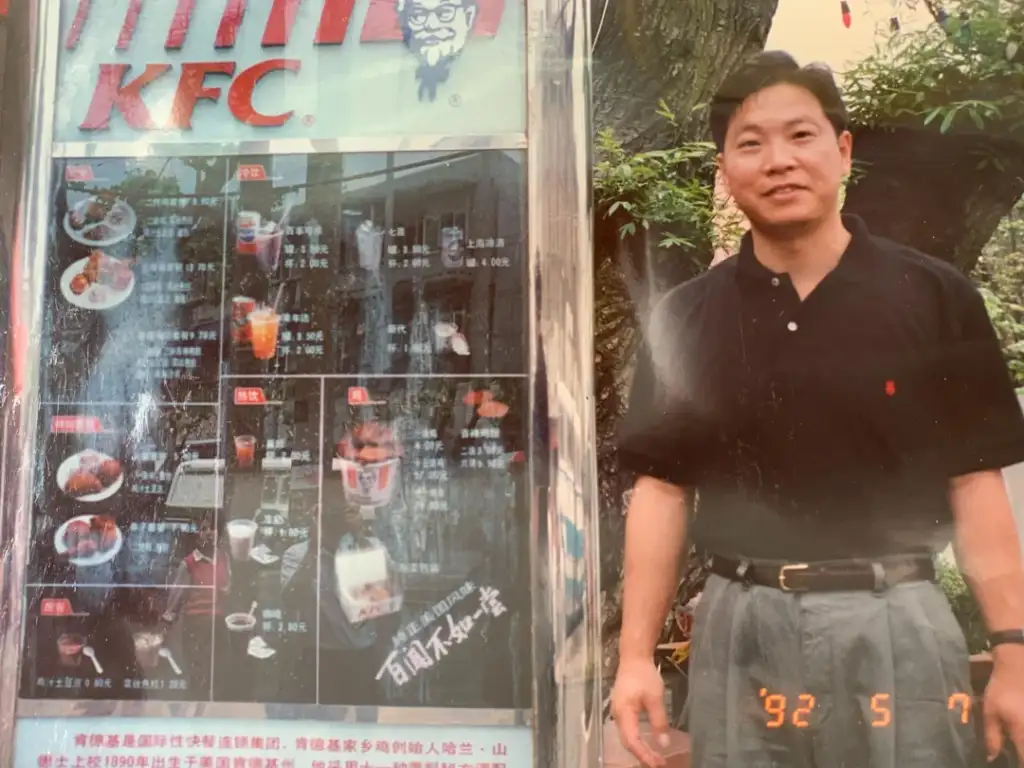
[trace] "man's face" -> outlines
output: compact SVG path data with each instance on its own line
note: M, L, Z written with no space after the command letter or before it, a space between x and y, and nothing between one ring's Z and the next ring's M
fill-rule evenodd
M400 20L409 40L410 48L426 64L432 67L457 55L464 48L475 18L476 8L464 0L404 0L400 5Z
M750 220L754 227L762 230L785 229L814 223L836 211L843 178L849 173L852 153L852 138L847 131L838 137L815 96L804 88L788 84L779 84L764 89L749 97L735 114L728 128L719 162L723 177L737 205Z

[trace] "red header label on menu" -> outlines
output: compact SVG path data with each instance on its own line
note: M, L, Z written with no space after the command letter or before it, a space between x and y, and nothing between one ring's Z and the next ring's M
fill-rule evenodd
M262 388L258 387L236 387L234 390L234 405L265 405L267 401L265 394Z
M51 425L51 433L78 434L90 434L103 432L103 426L99 418L93 417L74 415L69 416L56 416L52 418Z

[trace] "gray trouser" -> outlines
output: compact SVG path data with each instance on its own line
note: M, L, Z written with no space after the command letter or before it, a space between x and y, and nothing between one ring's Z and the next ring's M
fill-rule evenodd
M794 594L711 576L696 610L692 648L688 713L693 768L961 768L985 764L976 735L966 646L963 634L941 591L933 583L903 583L884 592L826 592Z

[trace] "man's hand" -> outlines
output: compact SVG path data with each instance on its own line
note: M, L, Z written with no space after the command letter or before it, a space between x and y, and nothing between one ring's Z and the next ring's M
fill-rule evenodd
M1024 646L1005 645L996 647L993 652L994 665L992 674L984 695L984 724L986 749L989 760L994 760L1003 750L1007 735L1019 756L1024 756Z
M668 747L668 719L664 704L664 682L652 659L621 660L611 697L611 712L616 724L621 741L630 752L645 765L651 768L659 768L665 765L665 759L645 743L640 733L640 714L645 711L661 748Z

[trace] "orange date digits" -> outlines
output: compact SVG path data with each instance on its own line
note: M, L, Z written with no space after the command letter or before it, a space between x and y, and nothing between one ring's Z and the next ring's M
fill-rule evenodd
M871 699L871 709L873 714L872 727L886 727L890 725L892 717L888 704L890 698L889 694L876 694Z
M961 711L960 720L962 724L967 724L969 721L972 703L971 699L966 694L957 692L951 695L948 701L948 710L951 711L959 706Z
M767 713L771 715L774 719L767 722L767 727L775 729L780 728L785 724L786 714L786 696L775 694L768 694L767 689L762 688L760 692L760 697L764 699L764 708Z
M785 726L787 719L787 711L788 705L786 696L779 694L769 694L767 689L762 688L758 695L764 700L763 709L773 718L766 723L767 728L777 729ZM808 694L798 694L799 706L793 711L790 721L796 728L810 728L810 723L808 719L816 704L815 696Z
M798 728L809 728L810 724L806 718L811 713L815 706L816 701L814 696L809 694L800 694L798 698L802 706L798 707L794 712L792 718L792 724Z

